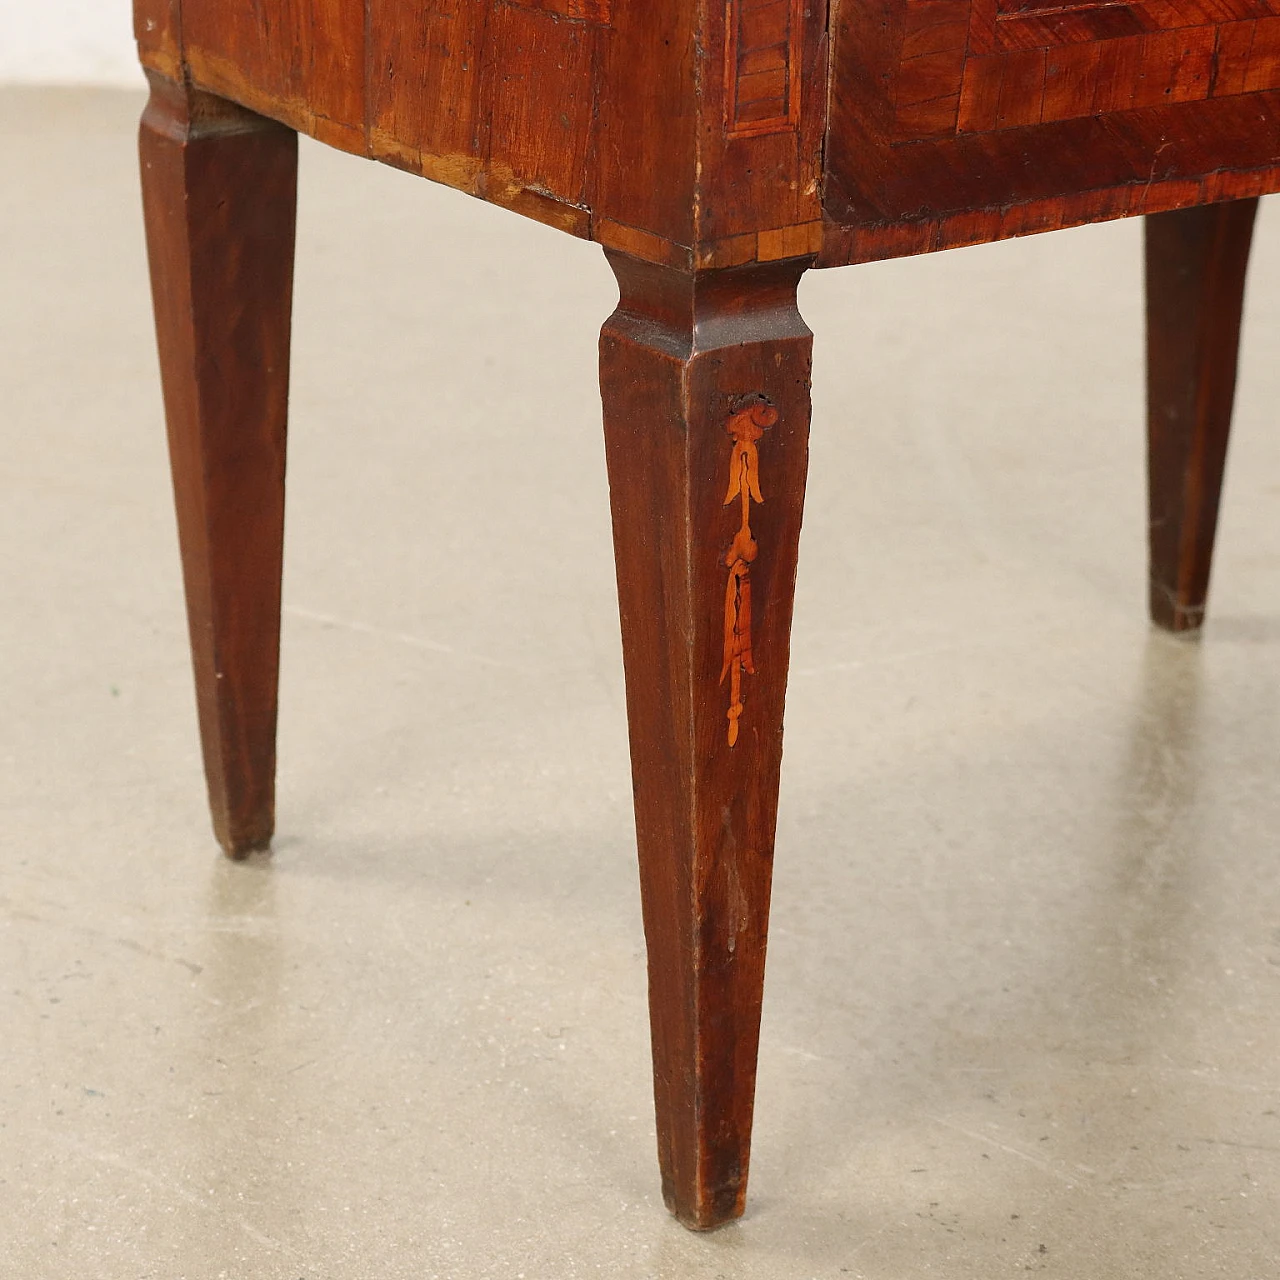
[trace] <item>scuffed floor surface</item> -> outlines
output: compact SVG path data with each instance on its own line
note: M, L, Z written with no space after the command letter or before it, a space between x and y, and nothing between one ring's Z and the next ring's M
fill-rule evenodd
M204 813L135 182L136 94L0 92L0 1275L23 1280L676 1280L985 1280L1028 1273L1079 1280L1262 1280L1280 1269L1280 204L1261 217L1210 626L1199 644L1151 634L1144 619L1140 227L1131 222L809 278L801 305L817 333L812 483L802 551L750 1213L739 1226L696 1238L667 1219L657 1191L639 912L594 346L614 288L597 250L440 188L307 144L303 159L281 737L280 834L272 860L235 868L216 856Z

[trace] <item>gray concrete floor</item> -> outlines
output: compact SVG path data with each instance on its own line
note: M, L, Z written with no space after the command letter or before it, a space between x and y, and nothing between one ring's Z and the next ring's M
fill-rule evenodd
M216 856L204 812L135 183L136 94L0 92L0 1036L0 1274L17 1278L240 1280L926 1277L1261 1278L1280 1272L1280 885L1277 869L1280 613L1280 241L1274 207L1261 218L1210 626L1199 644L1152 635L1144 619L1140 229L1135 221L808 278L801 304L817 333L813 470L802 550L750 1212L740 1225L700 1238L669 1221L657 1195L642 955L605 479L594 372L596 332L615 295L597 250L410 177L306 145L303 159L281 735L280 833L273 859L236 868Z

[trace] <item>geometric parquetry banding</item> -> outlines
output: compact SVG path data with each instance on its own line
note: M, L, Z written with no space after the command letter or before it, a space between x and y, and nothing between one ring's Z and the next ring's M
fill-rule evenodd
M1280 0L1151 0L1133 4L1065 3L1061 0L905 0L902 51L891 89L895 143L966 134L980 134L1081 117L1280 88Z

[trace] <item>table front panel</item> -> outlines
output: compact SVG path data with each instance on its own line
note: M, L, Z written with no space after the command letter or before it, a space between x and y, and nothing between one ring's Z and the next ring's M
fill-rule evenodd
M828 145L827 214L838 222L873 226L930 221L1016 204L1109 191L1104 216L1144 211L1144 201L1173 198L1155 189L1173 181L1199 181L1219 172L1270 168L1280 160L1280 127L1275 90L1280 90L1280 0L1140 0L1132 4L1080 0L843 0L833 21L834 65ZM1176 196L1178 203L1195 202L1189 188Z

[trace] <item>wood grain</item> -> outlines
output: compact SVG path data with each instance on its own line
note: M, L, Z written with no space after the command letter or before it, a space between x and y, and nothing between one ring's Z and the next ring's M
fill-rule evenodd
M1176 632L1197 630L1204 618L1235 390L1244 289L1257 203L1256 199L1163 213L1146 219L1146 272L1148 376L1148 472L1151 617L1158 625Z
M284 480L296 179L297 134L228 102L178 86L153 74L151 97L139 130L144 206L163 387L205 770L215 833L227 853L237 857L268 845L273 829Z
M703 274L677 272L610 254L622 297L601 338L601 372L649 971L659 1151L666 1202L686 1225L706 1229L741 1214L746 1190L796 557L807 462L811 336L795 308L795 287L809 259ZM754 411L772 423L760 452L769 488L751 510L751 535L759 550L750 563L753 673L742 684L735 742L726 734L725 591L740 528L740 509L724 504L737 457L733 424Z

